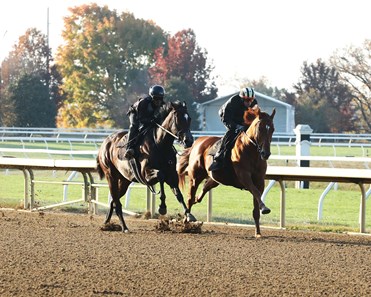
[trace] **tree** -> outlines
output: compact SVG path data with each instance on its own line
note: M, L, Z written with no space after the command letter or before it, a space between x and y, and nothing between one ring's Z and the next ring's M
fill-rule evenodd
M199 115L197 112L197 103L192 100L192 94L190 91L189 87L186 82L178 78L172 78L167 82L166 95L166 101L173 101L178 100L186 102L188 112L191 118L191 130L199 130L199 126L200 122L199 119Z
M153 23L135 18L132 14L124 13L119 17L116 11L109 10L107 6L101 7L95 4L70 8L71 16L65 18L65 29L62 34L66 42L58 49L57 62L64 79L63 89L66 95L63 105L59 110L58 126L90 127L99 126L121 126L125 125L124 112L137 97L137 90L147 86L148 79L146 75L148 67L153 61L153 51L165 41L163 30Z
M193 30L183 30L168 38L168 48L164 47L158 48L155 53L155 64L149 70L151 81L155 84L163 84L170 95L166 97L170 100L176 95L177 99L183 100L187 102L187 106L192 118L192 129L199 129L199 116L197 112L197 104L213 99L217 96L217 89L214 81L210 78L213 67L207 63L207 51L202 49L197 45L196 36Z
M352 121L353 114L351 104L352 97L347 86L340 81L339 74L334 67L329 67L319 58L315 64L309 64L305 61L301 70L302 74L301 80L294 86L297 95L295 103L296 107L296 122L309 124L313 128L315 132L337 132L352 131L354 128Z
M18 81L10 86L10 99L14 105L15 117L12 124L13 126L24 127L55 127L55 104L50 99L48 86L43 83L41 77L36 74L24 74Z
M196 36L193 30L189 29L180 31L173 36L169 37L168 42L168 49L162 47L156 50L155 55L155 65L149 69L150 76L153 83L161 83L166 86L167 82L173 78L177 78L185 82L188 86L189 91L192 95L192 99L197 103L201 103L216 97L217 93L217 89L214 82L210 76L213 69L212 65L207 63L207 51L199 47L196 41Z
M337 51L331 58L332 65L336 68L340 75L340 80L350 89L356 109L357 127L359 131L367 132L371 131L371 39L366 39L363 44L363 47L355 47L351 46L345 49Z
M19 85L20 80L26 76L40 79L40 83L46 86L52 104L56 105L59 101L59 93L60 77L56 70L53 66L49 68L49 66L52 61L51 52L47 44L47 37L35 28L30 28L19 38L18 43L14 45L13 49L1 64L1 89L0 114L3 125L15 125L15 119L21 117L16 113L22 111L16 108L16 103L12 102L13 95L10 88ZM55 115L55 110L53 114L49 114L53 119ZM34 90L30 90L34 96ZM44 96L44 92L40 96ZM50 110L45 111L50 113Z

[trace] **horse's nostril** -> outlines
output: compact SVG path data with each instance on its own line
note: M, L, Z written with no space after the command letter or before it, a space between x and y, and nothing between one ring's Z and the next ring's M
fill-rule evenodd
M271 153L269 152L262 151L261 154L261 158L264 160L268 160L269 156L270 158Z

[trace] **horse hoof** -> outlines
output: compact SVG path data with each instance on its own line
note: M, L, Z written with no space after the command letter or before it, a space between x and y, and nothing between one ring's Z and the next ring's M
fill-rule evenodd
M165 207L163 208L159 208L158 211L160 215L166 215L167 213L167 208Z
M270 209L264 206L261 210L261 213L264 214L268 214L272 211Z
M131 232L127 229L125 229L124 228L123 233L127 234Z
M197 220L191 213L187 213L185 218L185 222L196 222Z

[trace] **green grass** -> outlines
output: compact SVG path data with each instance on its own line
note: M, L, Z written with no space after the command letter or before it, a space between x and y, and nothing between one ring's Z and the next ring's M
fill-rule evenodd
M293 183L287 183L286 196L286 227L292 229L310 229L326 231L359 231L359 220L360 192L358 187L347 184L339 184L338 190L331 190L324 200L323 217L321 221L317 221L318 200L326 185L325 183L311 183L311 189L295 189ZM212 221L217 222L248 224L253 224L252 211L253 206L252 195L248 192L225 186L220 186L213 190ZM23 174L16 170L0 170L0 207L20 208L23 204ZM37 206L51 205L62 201L63 193L63 185L35 183L35 201ZM269 215L261 216L261 225L266 226L278 227L280 218L280 187L276 184L266 197L266 204L272 211ZM133 188L130 195L129 210L141 213L146 212L146 188ZM69 173L58 171L53 174L48 171L35 171L36 180L51 181L62 181L68 179ZM174 216L184 211L169 188L166 187L168 214ZM202 202L193 206L192 212L198 220L207 221L207 195ZM87 212L87 203L82 202L66 206L59 207L54 210L76 212ZM78 185L70 185L68 189L68 201L82 198L82 187ZM371 204L367 200L366 215L366 231L371 232ZM107 203L108 188L102 186L99 190L99 200ZM106 208L99 207L100 213L106 213ZM156 211L160 199L156 197ZM182 191L186 200L187 189ZM77 177L74 181L81 181L81 177ZM99 182L99 178L95 175L95 181ZM125 196L120 200L125 204Z

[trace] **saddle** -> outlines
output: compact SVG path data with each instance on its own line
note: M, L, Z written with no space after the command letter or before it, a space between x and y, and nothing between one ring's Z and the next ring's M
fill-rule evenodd
M119 150L118 151L118 157L121 161L125 159L125 155L127 146L127 134L125 134L119 141L116 146ZM133 148L135 153L134 154L134 158L137 158L139 153L139 147L142 142L143 138L143 135L139 134L138 137L138 141L137 139L136 143Z

